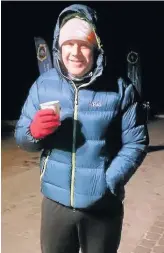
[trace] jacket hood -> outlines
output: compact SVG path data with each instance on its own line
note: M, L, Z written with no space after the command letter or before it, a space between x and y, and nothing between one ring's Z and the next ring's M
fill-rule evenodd
M61 56L58 43L59 39L59 36L61 25L63 21L67 16L71 15L76 16L76 15L85 20L91 24L95 33L97 40L98 46L96 50L96 56L97 54L95 66L92 73L91 81L96 79L96 78L102 74L104 66L104 52L99 35L99 32L97 28L98 18L96 12L88 6L79 4L74 4L64 9L59 15L54 32L53 43L53 61L54 65L60 73L61 72L62 72L60 68Z

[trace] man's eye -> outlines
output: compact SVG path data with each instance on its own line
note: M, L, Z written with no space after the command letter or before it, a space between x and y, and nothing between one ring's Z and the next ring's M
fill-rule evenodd
M72 42L68 42L69 47L70 46L73 46L73 43Z
M84 44L79 47L82 49L88 49L88 46Z
M89 45L85 44L81 44L80 48L81 47L83 49L90 49Z
M63 45L68 46L70 46L68 47L73 46L73 43L69 42L68 42L67 42Z

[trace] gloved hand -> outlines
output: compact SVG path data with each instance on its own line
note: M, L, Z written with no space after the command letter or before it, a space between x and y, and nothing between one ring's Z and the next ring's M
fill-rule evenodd
M30 126L31 135L36 139L40 139L45 137L48 135L53 133L57 128L57 127L61 125L59 117L59 115L55 113L53 109L44 109L40 110L36 113L32 122Z

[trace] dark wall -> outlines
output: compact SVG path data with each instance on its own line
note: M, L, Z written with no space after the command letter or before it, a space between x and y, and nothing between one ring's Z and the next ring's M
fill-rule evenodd
M32 84L39 75L36 57L34 41L34 36L42 36L48 43L51 49L52 45L53 31L58 15L63 8L75 2L53 2L2 2L2 82L2 119L18 119L20 111L29 89ZM162 80L162 64L163 26L162 16L164 12L164 4L160 2L85 2L80 3L87 4L91 7L95 8L100 15L101 29L105 42L105 47L109 56L112 50L113 60L113 64L119 62L122 67L125 65L125 58L127 53L131 50L135 50L140 53L142 72L144 95L145 99L149 100L156 111L160 111L164 110L164 101L163 97L164 91L164 84Z

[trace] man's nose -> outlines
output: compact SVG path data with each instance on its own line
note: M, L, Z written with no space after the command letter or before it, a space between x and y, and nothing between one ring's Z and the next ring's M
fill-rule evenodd
M74 46L73 44L72 51L72 55L76 56L77 55L78 55L80 51L79 52L79 47L76 43Z

